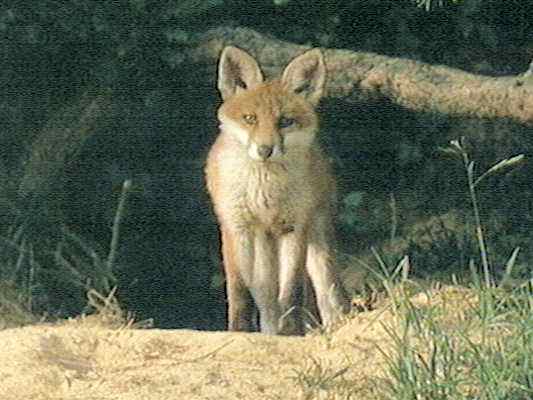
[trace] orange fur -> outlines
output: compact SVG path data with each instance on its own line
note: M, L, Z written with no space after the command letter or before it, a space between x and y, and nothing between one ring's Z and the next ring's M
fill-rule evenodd
M220 224L229 309L228 322L229 330L252 330L255 325L255 310L259 310L259 322L262 333L285 334L303 333L302 308L316 308L304 302L303 295L306 291L306 282L311 282L320 318L324 325L331 324L338 314L348 308L348 303L336 273L331 245L333 231L332 224L335 199L335 182L330 165L317 142L318 120L315 108L322 94L325 80L325 70L322 54L317 49L307 52L290 62L280 79L264 82L258 63L247 53L234 47L227 47L222 54L219 66L219 89L224 100L218 112L221 131L209 154L206 169L207 186Z

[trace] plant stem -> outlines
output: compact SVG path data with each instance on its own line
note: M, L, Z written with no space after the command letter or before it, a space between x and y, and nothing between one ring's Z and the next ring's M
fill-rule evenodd
M462 151L462 155L466 170L470 195L473 208L476 228L476 234L480 251L484 277L486 287L490 287L491 283L490 276L490 269L487 249L482 228L479 207L476 194L473 168L474 164L470 162L466 151Z
M107 264L108 272L112 272L116 257L119 240L120 228L120 224L124 213L127 197L132 185L131 178L124 181L121 194L115 215L112 230L112 236L111 240L109 253L107 259Z
M397 208L396 204L396 200L394 194L394 192L390 192L390 198L391 218L391 223L390 242L392 243L396 237L396 235L398 224Z

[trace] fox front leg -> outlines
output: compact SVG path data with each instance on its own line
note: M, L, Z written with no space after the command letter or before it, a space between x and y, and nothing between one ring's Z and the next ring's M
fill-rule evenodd
M334 251L330 244L331 240L331 232L330 219L326 216L319 216L314 222L312 229L310 230L307 254L306 268L315 293L317 306L319 311L320 317L324 326L330 326L341 314L349 312L350 307L350 303L337 272L334 258Z
M306 239L306 232L303 228L298 228L293 231L285 234L279 239L279 287L280 289L278 299L282 312L282 317L280 321L280 329L283 334L297 334L302 335L305 333L303 324L302 313L305 279Z
M279 288L279 280L278 276L279 268L276 256L275 240L271 233L258 229L255 234L255 260L253 273L250 279L249 285L252 296L259 311L259 320L262 333L271 334L276 334L280 333L280 327L279 323L282 313L278 300Z
M228 229L222 228L222 249L225 274L228 306L228 329L231 331L253 331L255 327L255 311L252 297L247 286L241 271L253 271L253 265L254 256L253 245L253 238L248 234L239 234Z

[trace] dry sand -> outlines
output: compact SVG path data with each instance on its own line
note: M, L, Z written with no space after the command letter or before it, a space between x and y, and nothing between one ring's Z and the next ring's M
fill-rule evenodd
M354 313L329 333L311 333L304 337L278 337L259 334L176 330L138 329L127 327L109 327L95 318L88 317L52 325L37 325L0 330L0 400L63 399L103 400L180 399L371 399L377 397L376 387L385 370L386 362L381 351L390 352L393 343L384 326L396 329L396 321L389 308L383 307L374 311Z

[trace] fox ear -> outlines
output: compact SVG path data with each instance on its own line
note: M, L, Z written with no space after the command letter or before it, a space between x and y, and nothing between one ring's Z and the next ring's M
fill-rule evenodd
M286 88L305 97L310 103L316 106L320 100L324 91L326 72L323 54L319 49L313 49L302 54L291 61L284 70L282 77L282 82Z
M220 58L218 69L218 88L224 100L243 90L251 88L263 82L263 76L258 64L254 58L246 52L238 48L231 46L224 48Z

